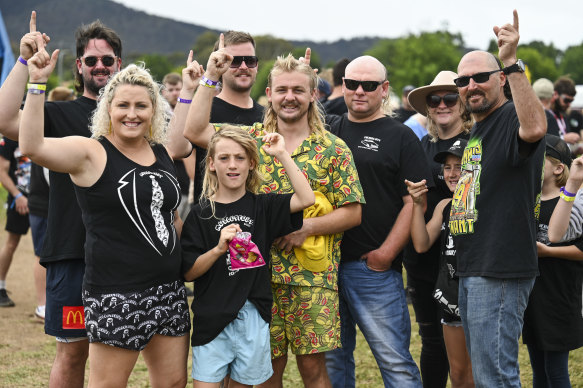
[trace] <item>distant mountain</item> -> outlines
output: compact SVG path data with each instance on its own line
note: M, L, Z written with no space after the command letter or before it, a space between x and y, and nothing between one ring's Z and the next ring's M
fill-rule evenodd
M49 33L53 48L67 49L75 53L74 33L78 26L99 19L118 33L122 39L124 56L131 54L169 54L179 52L186 53L195 43L199 35L206 31L218 31L201 26L156 16L129 8L113 1L106 0L0 0L0 7L8 33L14 48L18 46L20 38L29 30L29 21L31 10L37 10L38 30ZM374 45L379 38L356 38L351 40L341 40L331 43L320 43L309 41L290 41L295 46L304 47L308 46L320 55L322 65L344 57L355 58Z

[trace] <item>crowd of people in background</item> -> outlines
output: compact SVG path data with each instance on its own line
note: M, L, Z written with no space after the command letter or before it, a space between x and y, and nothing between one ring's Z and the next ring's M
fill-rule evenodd
M467 51L455 69L441 69L429 85L405 85L395 106L385 65L372 56L339 59L332 69L316 72L310 65L310 48L301 59L281 53L270 71L263 104L250 97L260 64L253 36L236 30L221 34L206 64L200 64L190 50L182 74L171 73L155 81L143 63L122 66L122 41L115 31L97 20L76 31L75 91L60 85L49 92L46 85L59 57L47 34L37 30L34 10L28 31L20 41L18 60L0 90L0 182L7 192L5 238L0 253L0 307L14 307L5 279L19 242L30 228L37 261L33 269L37 305L34 314L45 322L45 333L56 338L55 357L47 384L51 387L82 387L89 359L89 387L126 386L139 355L146 360L151 386L184 387L187 383L187 359L191 350L193 387L282 387L290 351L306 387L354 387L357 383L355 353L357 328L362 332L376 361L385 387L467 387L520 387L518 355L520 336L528 349L535 387L570 387L568 352L583 346L583 159L581 112L571 108L577 91L571 78L529 80L516 52L519 40L519 19L495 28L498 56L484 51ZM422 343L419 363L410 355L411 325L408 303L412 304Z

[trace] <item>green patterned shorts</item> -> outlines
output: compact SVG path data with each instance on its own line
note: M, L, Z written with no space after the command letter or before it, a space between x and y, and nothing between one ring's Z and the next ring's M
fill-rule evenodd
M272 320L270 329L272 358L277 358L287 354L288 343L291 348L292 353L298 355L312 354L329 351L340 347L340 332L339 301L337 292L326 288L288 285L271 283L274 301L272 309Z

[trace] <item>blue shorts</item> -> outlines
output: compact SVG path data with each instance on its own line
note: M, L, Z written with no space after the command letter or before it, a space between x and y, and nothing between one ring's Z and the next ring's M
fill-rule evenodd
M258 385L268 380L273 375L270 353L270 343L269 324L263 320L253 303L247 301L239 312L237 318L232 322L214 339L205 345L193 347L192 378L201 382L216 383L222 381L226 375L230 374L231 379L245 385Z
M29 214L29 220L32 237L35 255L40 257L42 250L47 227L47 222L48 218L31 214Z
M85 267L84 259L72 259L63 261L51 262L46 263L46 300L45 323L45 333L52 336L65 338L80 337L86 337L86 333L84 321L84 312L82 298L82 286Z

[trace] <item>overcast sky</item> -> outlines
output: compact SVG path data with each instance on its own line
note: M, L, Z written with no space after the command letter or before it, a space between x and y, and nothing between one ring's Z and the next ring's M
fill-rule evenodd
M468 47L486 49L493 35L492 26L512 22L512 11L515 7L519 13L521 41L526 43L537 39L563 50L572 45L580 45L583 41L583 0L544 1L538 0L531 1L519 0L510 1L494 0L477 1L467 0L375 0L337 0L333 1L313 0L278 1L236 0L113 0L129 7L156 15L196 24L219 30L243 30L255 35L269 34L290 40L334 41L340 39L366 36L399 37L407 34L438 30L446 27L452 33L461 32Z

